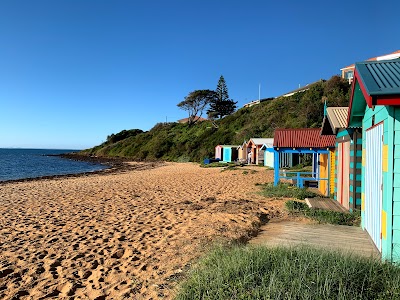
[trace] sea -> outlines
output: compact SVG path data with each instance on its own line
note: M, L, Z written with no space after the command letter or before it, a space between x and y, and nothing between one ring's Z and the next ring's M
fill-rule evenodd
M27 149L4 149L0 148L0 182L3 181L30 178L35 178L45 176L61 175L70 174L74 174L97 171L107 168L107 166L88 162L76 161L55 156L48 156L53 155L75 152L77 150Z

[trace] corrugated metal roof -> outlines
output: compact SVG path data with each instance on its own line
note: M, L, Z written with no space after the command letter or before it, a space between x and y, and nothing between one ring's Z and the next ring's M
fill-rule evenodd
M327 116L329 121L331 125L334 129L346 128L347 125L348 107L328 107L327 110Z
M248 141L250 142L251 141L256 145L261 145L269 143L273 143L273 138L252 138Z
M360 76L359 77L367 91L368 94L372 96L383 95L393 95L400 94L400 59L394 59L396 60L378 61L372 61L366 62L356 63L356 70Z
M301 129L276 129L274 135L274 147L291 148L324 148L335 147L336 135L328 135L320 136L320 128L303 128Z

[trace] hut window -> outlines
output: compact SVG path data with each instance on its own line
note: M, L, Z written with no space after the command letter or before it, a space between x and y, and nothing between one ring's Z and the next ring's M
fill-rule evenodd
M372 122L371 126L374 126L375 124L375 115L373 115L372 118Z

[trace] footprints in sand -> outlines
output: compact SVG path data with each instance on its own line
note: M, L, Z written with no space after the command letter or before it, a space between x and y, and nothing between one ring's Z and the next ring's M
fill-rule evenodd
M55 298L78 299L136 299L139 295L144 299L170 298L172 289L191 260L199 255L203 246L216 238L235 238L244 234L254 221L258 221L256 214L258 207L256 202L239 199L253 199L246 194L256 182L266 182L260 173L247 176L243 182L237 182L237 176L226 176L227 172L222 173L218 170L201 169L191 164L173 164L162 168L140 172L130 172L118 175L75 178L61 181L56 180L0 185L0 199L6 199L0 207L0 299L48 299ZM236 177L234 182L231 177Z

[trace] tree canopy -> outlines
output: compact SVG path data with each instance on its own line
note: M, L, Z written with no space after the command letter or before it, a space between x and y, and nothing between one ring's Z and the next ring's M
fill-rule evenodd
M234 113L237 107L236 104L238 103L229 98L228 89L224 77L221 75L218 82L216 90L216 97L211 101L209 110L207 112L210 118L221 118L224 116Z
M195 90L187 95L184 100L176 105L183 110L187 111L189 116L188 124L191 125L195 124L202 115L203 111L210 103L210 102L214 100L216 96L216 92L211 90Z

